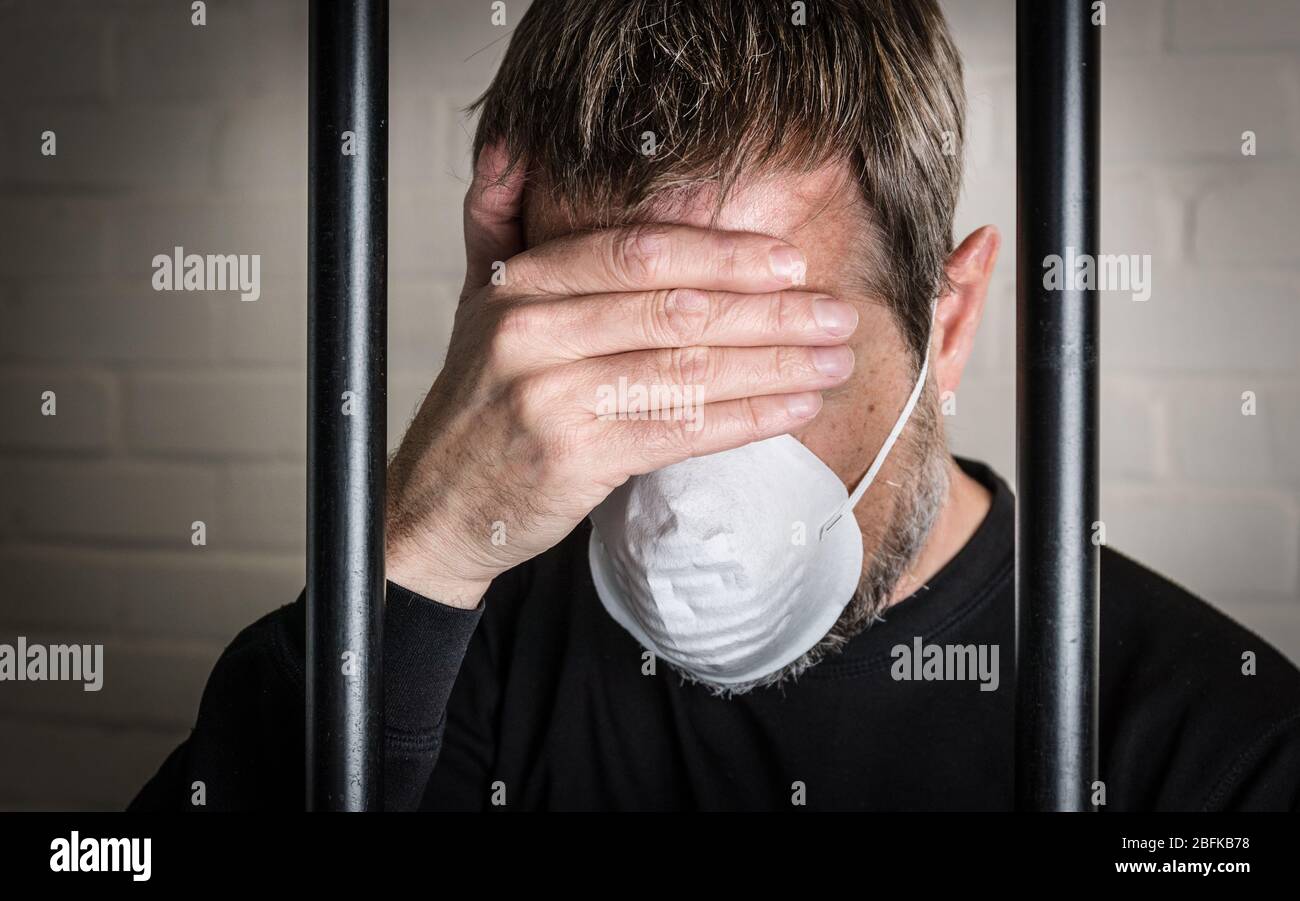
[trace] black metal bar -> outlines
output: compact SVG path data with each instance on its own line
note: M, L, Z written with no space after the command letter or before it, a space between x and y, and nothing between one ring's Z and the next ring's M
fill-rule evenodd
M311 0L309 32L309 227L307 569L306 613L307 807L314 810L378 810L382 797L382 616L385 584L383 519L386 454L387 161L388 93L388 0Z
M1099 27L1092 24L1088 0L1019 0L1017 16L1017 250L1019 273L1017 292L1017 556L1016 805L1025 810L1093 810L1093 783L1097 779L1099 590L1099 547L1092 541L1098 517L1098 302L1095 290L1070 280L1062 290L1044 286L1048 257L1058 255L1063 262L1098 251Z

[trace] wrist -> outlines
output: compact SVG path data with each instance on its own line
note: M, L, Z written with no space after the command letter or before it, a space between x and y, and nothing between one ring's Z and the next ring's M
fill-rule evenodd
M483 582L460 579L441 572L429 557L397 549L389 549L385 556L386 579L433 602L463 609L477 608L491 581Z

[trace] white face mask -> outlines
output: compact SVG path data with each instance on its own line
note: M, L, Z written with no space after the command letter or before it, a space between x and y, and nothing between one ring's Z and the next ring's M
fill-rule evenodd
M906 424L923 389L928 368L929 344L915 387L868 471L850 496L833 471L799 441L785 434L732 450L692 459L629 480L593 510L589 560L597 594L610 615L648 650L702 681L726 686L747 683L778 672L814 647L829 631L852 598L861 577L863 544L853 509L869 487Z

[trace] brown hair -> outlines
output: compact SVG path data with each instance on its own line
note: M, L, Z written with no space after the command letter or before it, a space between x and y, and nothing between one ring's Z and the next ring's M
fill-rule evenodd
M473 151L504 138L513 164L526 157L530 176L570 207L635 215L653 201L708 184L718 187L719 203L741 173L769 166L806 171L839 159L851 164L866 203L874 237L864 244L861 272L865 291L890 305L918 361L928 337L930 301L945 288L944 264L952 245L952 219L960 184L964 130L964 94L960 59L934 0L632 0L536 0L521 20L491 86L470 108L481 110ZM644 132L653 132L658 153L642 153ZM795 22L802 7L807 22Z

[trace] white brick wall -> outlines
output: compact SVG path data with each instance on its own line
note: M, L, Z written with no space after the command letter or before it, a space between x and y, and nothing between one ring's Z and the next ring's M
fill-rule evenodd
M1153 294L1145 304L1111 292L1103 297L1102 511L1111 544L1185 584L1300 661L1300 588L1297 584L1300 506L1300 353L1300 266L1293 250L1300 217L1300 12L1294 0L1139 0L1110 4L1103 38L1102 251L1152 255ZM957 224L963 232L990 221L1014 237L1014 65L1014 4L1006 0L949 0L946 5L968 68L973 153ZM956 449L989 462L1014 479L1014 290L998 289L990 298L991 309L949 429ZM1000 277L1014 281L1014 240L1007 240ZM1241 156L1241 133L1256 132L1258 156ZM1258 397L1258 415L1242 416L1242 391Z
M245 623L295 597L303 582L306 233L306 0L210 0L208 26L191 28L187 4L166 0L15 0L0 6L0 371L7 389L0 396L0 640L105 642L107 682L99 696L48 684L0 687L0 808L122 806L189 726L204 679L219 650ZM1299 659L1300 443L1300 287L1293 246L1300 222L1300 20L1293 0L1137 0L1108 4L1104 78L1103 250L1153 255L1156 286L1147 304L1107 295L1104 308L1103 512L1112 543L1197 590ZM442 362L461 275L460 200L469 172L469 127L458 111L485 87L505 45L482 0L392 0L389 437L395 443ZM1009 0L952 0L946 4L967 63L971 115L967 181L957 227L998 224L1007 240L977 348L949 425L955 447L1014 477L1014 4ZM198 252L262 254L262 299L242 304L234 294L153 293L149 261L177 244ZM57 130L59 156L39 156L39 131ZM58 391L58 417L39 416L41 390ZM1257 132L1259 156L1240 156L1240 133ZM1258 416L1241 416L1242 391L1257 392ZM207 523L207 546L190 545L191 521ZM512 22L527 5L509 3Z

